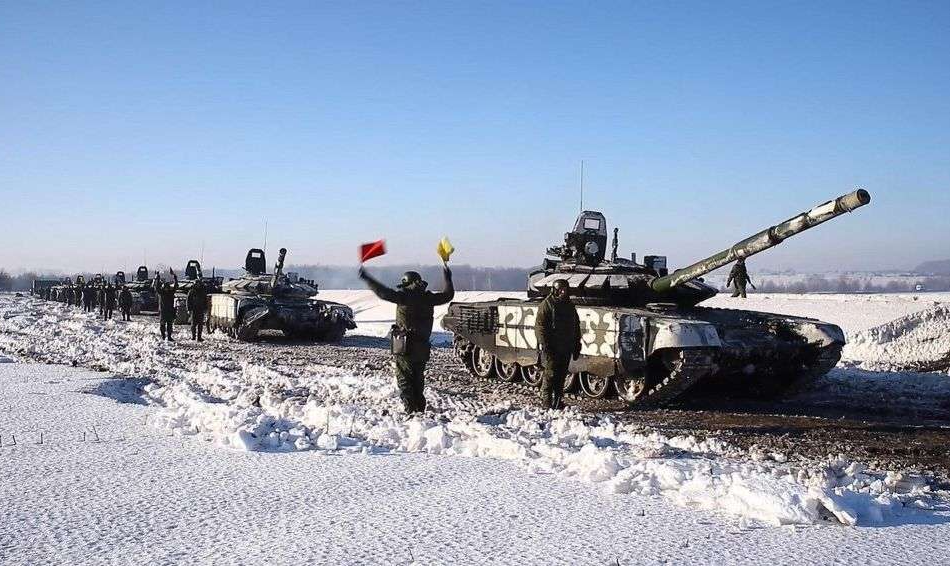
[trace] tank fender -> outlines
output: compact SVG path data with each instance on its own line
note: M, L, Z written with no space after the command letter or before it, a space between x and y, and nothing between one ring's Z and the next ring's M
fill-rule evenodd
M270 309L266 307L254 307L244 312L243 321L246 325L251 325L262 319L270 314Z
M700 321L656 318L644 318L642 324L649 329L648 355L657 350L668 348L722 348L721 340L715 328L712 324Z
M823 346L829 346L833 344L845 345L846 341L843 330L839 326L829 323L797 323L793 328L794 331L805 339L808 343Z

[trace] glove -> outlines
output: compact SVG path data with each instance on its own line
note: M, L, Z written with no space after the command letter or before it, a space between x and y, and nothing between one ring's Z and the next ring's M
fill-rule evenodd
M452 273L450 269L447 265L444 265L443 268L444 276L449 279L453 278L452 277Z
M363 266L361 265L358 271L358 275L361 279L365 279L367 278L367 274Z

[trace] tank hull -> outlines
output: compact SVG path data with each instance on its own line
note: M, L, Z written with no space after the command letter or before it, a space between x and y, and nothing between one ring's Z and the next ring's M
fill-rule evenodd
M287 337L298 337L331 342L340 340L346 331L356 327L351 310L344 305L327 301L311 300L285 300L257 295L241 295L221 293L211 295L210 325L212 329L220 329L243 341L252 341L257 339L262 331L269 330L282 331Z
M580 358L572 360L569 370L586 394L594 398L616 393L634 405L665 405L699 390L698 384L713 386L712 391L763 396L781 394L829 371L837 362L845 339L839 326L815 320L749 311L702 308L638 308L578 305L577 310L581 322L582 346ZM480 377L525 378L525 371L537 372L539 356L534 326L539 300L503 300L475 303L451 303L442 327L454 333L456 351L469 370Z

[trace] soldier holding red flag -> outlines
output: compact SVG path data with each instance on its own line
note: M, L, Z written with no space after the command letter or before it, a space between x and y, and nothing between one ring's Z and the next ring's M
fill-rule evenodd
M434 307L449 302L455 297L451 271L444 262L444 290L440 292L427 291L427 284L417 272L411 271L405 273L396 289L389 288L368 274L361 264L359 276L380 299L397 304L396 323L392 329L392 351L395 360L397 381L401 398L407 413L423 412L426 408L424 393L424 370L430 356L430 340L434 318ZM365 260L385 253L384 244L380 241L361 246L361 260ZM443 254L444 245L440 243L440 254L446 263L451 252L451 247Z

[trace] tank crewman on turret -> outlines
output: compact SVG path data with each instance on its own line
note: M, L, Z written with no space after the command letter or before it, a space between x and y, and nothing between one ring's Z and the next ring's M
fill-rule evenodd
M110 282L104 288L104 307L105 320L111 320L115 309L117 297L116 296L116 287Z
M200 342L203 341L202 337L202 333L208 300L208 291L201 279L197 279L187 295L187 308L190 314L192 339Z
M174 321L176 317L176 311L174 301L176 292L178 288L178 280L176 275L173 270L169 269L173 279L173 285L167 282L162 283L160 276L156 274L155 285L159 309L160 332L163 340L173 341L172 337Z
M387 287L372 277L361 267L358 275L380 299L397 304L396 323L393 328L393 352L395 360L397 381L401 398L407 413L423 412L427 406L424 396L424 370L430 356L430 340L434 316L434 307L450 302L454 297L454 288L450 268L444 266L444 290L440 292L427 291L427 284L416 271L405 272L397 291Z
M123 321L131 321L132 295L130 291L126 285L122 285L118 297L118 303L121 315Z
M569 287L566 280L554 281L551 292L539 305L535 325L535 331L540 351L543 370L543 375L540 393L542 407L546 409L563 409L562 397L565 379L571 359L579 356L581 351L581 335L579 319L576 309L569 297Z
M734 290L732 297L737 297L746 298L747 294L746 287L751 284L754 290L756 286L751 282L751 278L747 271L744 258L739 258L730 272L726 286L734 285Z

